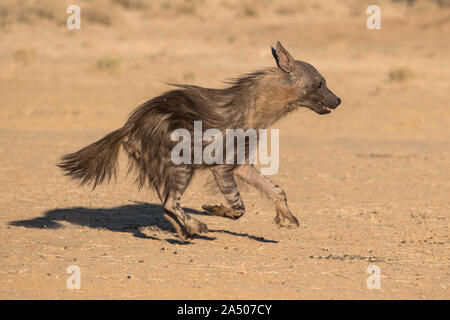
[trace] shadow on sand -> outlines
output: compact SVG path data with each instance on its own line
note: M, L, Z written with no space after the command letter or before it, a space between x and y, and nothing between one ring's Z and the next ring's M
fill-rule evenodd
M191 242L183 242L173 239L160 239L156 237L147 235L141 232L141 228L153 227L163 231L175 232L173 228L169 222L163 217L163 209L161 205L137 202L136 204L119 206L112 208L89 208L83 207L61 208L50 210L45 212L44 216L25 220L11 221L8 225L15 226L20 226L28 228L56 229L65 227L58 221L66 221L76 225L85 226L96 229L104 229L116 232L127 232L136 237L162 241L163 240L170 243L187 244ZM209 230L209 234L214 233L222 233L245 238L256 241L270 243L278 243L278 241L265 239L266 238L251 235L244 233L238 233L225 230ZM188 208L184 208L185 212L195 215L209 215L208 213L195 210ZM195 238L205 240L215 240L217 238L198 234Z

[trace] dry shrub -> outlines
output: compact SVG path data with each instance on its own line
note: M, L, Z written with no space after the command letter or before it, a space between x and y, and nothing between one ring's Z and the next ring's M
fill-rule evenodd
M185 15L195 15L196 13L197 7L195 2L193 1L186 1L175 6L175 9L178 14Z
M20 65L25 66L33 64L36 60L37 56L37 53L35 49L21 48L16 50L12 53L12 55L15 63Z
M432 0L429 2L433 2L435 3L440 7L446 8L444 7L450 7L450 0ZM416 2L420 2L416 0L391 0L394 2L403 2L410 6L413 6ZM430 0L426 0L428 1Z
M84 18L87 22L99 24L106 26L110 26L113 22L114 18L110 11L109 10L105 10L101 8L92 7L88 7L81 10L82 24Z
M192 82L195 81L195 73L190 71L183 73L183 80L186 81Z
M249 5L244 5L242 11L243 9L243 13L245 16L252 17L256 16L257 14L256 8Z
M113 3L117 4L126 9L146 9L151 7L151 0L112 0Z
M117 54L113 53L110 53L99 59L95 62L95 68L100 71L104 71L113 72L117 70L121 62L121 56Z
M394 67L389 70L388 75L390 81L399 82L403 82L411 78L412 78L413 74L412 70L410 68L406 67Z

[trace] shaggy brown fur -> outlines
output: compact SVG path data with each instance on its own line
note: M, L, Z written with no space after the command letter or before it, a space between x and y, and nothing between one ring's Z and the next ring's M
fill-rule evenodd
M219 189L225 197L230 208L223 206L203 206L210 213L234 219L238 218L246 211L234 181L235 175L260 189L274 201L277 212L275 223L296 226L298 222L288 209L284 191L261 174L251 165L228 165L185 164L175 165L171 160L171 151L177 142L170 141L172 131L181 128L187 129L193 135L194 121L202 121L204 131L213 128L218 129L225 134L225 129L254 129L267 128L280 118L299 107L307 107L320 114L328 113L340 104L340 100L326 86L325 80L314 67L304 62L294 60L278 41L276 49L272 48L278 67L258 71L229 82L230 86L223 89L213 89L187 85L176 84L177 89L169 91L142 104L133 111L123 127L109 134L102 139L74 153L64 156L59 166L72 178L81 180L81 184L92 183L94 187L115 175L119 150L123 147L130 160L129 170L136 172L138 187L149 186L156 190L164 207L166 218L172 223L180 238L185 239L207 230L206 225L191 217L182 210L180 203L181 196L189 184L195 170L208 167L212 172Z

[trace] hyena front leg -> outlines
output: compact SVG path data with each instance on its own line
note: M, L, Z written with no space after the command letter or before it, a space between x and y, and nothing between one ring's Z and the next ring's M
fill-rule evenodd
M189 167L177 167L175 172L171 172L172 176L170 180L174 182L167 198L163 204L165 213L164 216L174 227L180 239L185 240L189 238L193 238L195 234L206 232L208 231L207 225L191 217L189 214L185 213L181 206L181 197L188 185L192 176L193 169Z
M235 174L249 184L253 185L267 195L275 203L276 209L276 215L274 222L281 226L285 226L292 227L299 226L298 220L290 211L287 204L287 199L285 193L282 188L275 184L270 179L263 175L252 165L241 165L234 170Z
M211 168L214 178L221 192L224 196L230 208L222 205L203 205L202 208L210 213L214 215L226 217L235 220L241 217L245 212L245 208L236 184L235 182L233 170L235 165L219 165Z

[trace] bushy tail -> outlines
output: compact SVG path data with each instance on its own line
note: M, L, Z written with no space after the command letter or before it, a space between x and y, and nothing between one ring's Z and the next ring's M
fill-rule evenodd
M112 132L100 140L82 149L75 153L68 154L62 157L61 162L57 165L65 171L65 175L71 176L74 179L81 180L81 184L84 184L93 182L93 188L102 183L107 177L108 181L112 178L111 177L116 175L116 166L118 155L121 145L121 141L127 132L122 128L113 132Z

